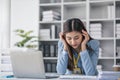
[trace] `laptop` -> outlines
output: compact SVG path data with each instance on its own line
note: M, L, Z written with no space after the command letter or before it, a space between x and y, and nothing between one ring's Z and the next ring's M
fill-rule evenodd
M41 79L42 77L42 79L46 78L45 73L44 65L43 60L42 52L40 51L35 50L37 51L34 50L24 50L26 51L22 50L11 50L10 53L11 60L13 72L14 76L18 78L37 78Z

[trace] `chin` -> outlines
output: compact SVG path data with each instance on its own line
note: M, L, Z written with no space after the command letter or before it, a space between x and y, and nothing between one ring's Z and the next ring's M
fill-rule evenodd
M75 49L79 48L76 46L77 47L72 47Z

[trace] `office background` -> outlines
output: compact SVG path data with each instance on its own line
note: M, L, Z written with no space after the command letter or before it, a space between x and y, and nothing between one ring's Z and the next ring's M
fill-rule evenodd
M62 28L64 21L70 18L75 17L80 18L84 23L85 24L88 31L92 37L99 40L100 42L100 47L99 58L98 67L97 65L98 70L113 70L113 65L120 64L120 0L0 0L0 72L10 72L12 71L10 61L9 53L8 48L15 48L14 44L21 39L19 37L15 35L14 30L19 29L29 30L33 30L34 31L33 35L41 37L38 46L38 48L44 51L44 55L43 53L46 68L46 72L51 73L52 71L52 73L56 72L55 68L57 59L57 42L59 39L57 35L61 30L62 32ZM46 52L45 49L50 50Z

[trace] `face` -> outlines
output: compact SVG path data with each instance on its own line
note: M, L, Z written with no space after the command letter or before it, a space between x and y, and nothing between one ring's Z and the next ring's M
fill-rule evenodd
M77 49L80 45L82 41L82 34L81 33L76 31L74 31L66 33L66 39L67 43L75 49Z

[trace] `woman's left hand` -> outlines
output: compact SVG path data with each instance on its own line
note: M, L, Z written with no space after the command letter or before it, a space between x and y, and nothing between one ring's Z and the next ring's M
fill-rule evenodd
M83 37L84 35L84 40L82 41L81 46L83 50L86 49L86 45L90 38L89 34L85 31L83 29L82 32Z

